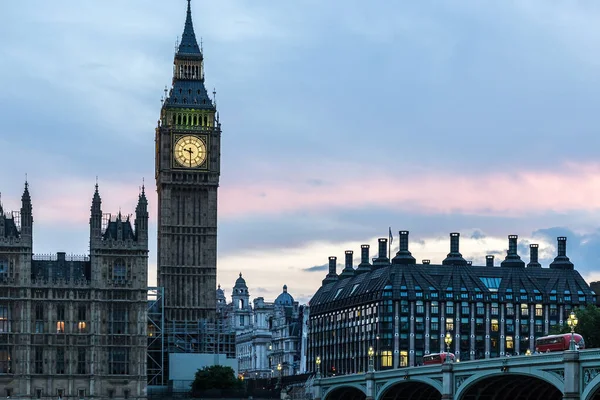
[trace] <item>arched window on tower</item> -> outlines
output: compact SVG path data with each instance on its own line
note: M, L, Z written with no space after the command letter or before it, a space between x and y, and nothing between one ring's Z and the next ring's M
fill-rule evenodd
M125 260L121 258L119 258L115 260L115 261L112 268L112 279L115 284L124 284L126 280L126 267Z

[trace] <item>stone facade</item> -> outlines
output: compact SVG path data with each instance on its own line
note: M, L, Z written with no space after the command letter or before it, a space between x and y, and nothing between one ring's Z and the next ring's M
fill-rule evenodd
M1 394L13 398L38 398L45 399L68 398L98 399L115 398L146 399L146 318L148 250L148 221L147 202L144 191L140 193L134 221L121 215L103 214L97 185L93 197L90 221L90 256L67 257L65 253L58 253L54 256L35 255L33 251L33 217L31 197L26 183L20 212L5 213L0 204L0 386Z
M232 302L226 306L224 301L225 297L223 291L219 288L217 292L217 302L220 306L220 313L236 333L236 353L238 360L238 372L247 378L263 378L293 375L304 371L301 358L304 312L306 307L299 305L287 291L287 285L283 286L283 291L272 303L266 302L262 296L254 299L251 306L249 301L250 293L241 272L232 291Z
M158 196L158 285L165 288L165 318L169 321L177 320L182 321L213 320L215 316L214 292L216 285L217 231L217 195L220 171L220 143L221 131L215 104L208 96L204 83L204 71L203 56L194 33L189 2L183 36L175 56L172 88L165 95L156 132L156 181Z

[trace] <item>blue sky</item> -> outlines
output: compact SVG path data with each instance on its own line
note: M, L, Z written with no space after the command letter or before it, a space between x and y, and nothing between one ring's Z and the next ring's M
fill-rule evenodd
M296 299L307 301L326 273L317 269L333 254L341 261L347 248L359 253L360 243L370 243L374 253L377 237L386 237L388 229L411 231L411 249L416 258L440 263L449 249L448 232L462 232L461 250L466 258L482 264L486 253L504 254L509 233L520 235L521 255L527 262L527 243L538 243L545 267L554 256L556 236L568 235L568 254L587 281L600 279L600 139L597 106L600 102L600 3L594 1L558 2L545 0L481 2L477 1L361 2L357 1L215 2L192 0L196 34L203 37L207 90L215 88L223 128L219 228L218 280L229 293L240 270L245 276L252 295L272 300L286 283ZM150 285L155 275L154 133L164 87L171 81L174 45L183 28L186 1L106 0L99 2L33 0L0 4L0 119L0 146L4 167L0 169L0 187L4 209L17 209L26 173L30 184L34 208L36 253L87 253L89 208L97 175L105 212L133 212L142 179L148 188L152 220Z

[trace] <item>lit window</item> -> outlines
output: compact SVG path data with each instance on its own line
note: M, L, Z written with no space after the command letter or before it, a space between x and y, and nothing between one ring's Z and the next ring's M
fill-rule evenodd
M521 304L521 315L524 316L528 316L529 314L529 309L527 304Z
M543 308L542 304L536 304L535 311L535 316L539 317L543 316Z
M492 319L491 322L491 328L492 332L498 332L499 330L499 326L498 319Z
M514 347L513 337L511 336L506 336L506 348L507 350L510 349L512 350Z
M454 330L454 319L452 318L447 318L446 321L446 331L450 331Z
M384 367L392 367L392 352L389 350L383 350L381 354L381 366Z

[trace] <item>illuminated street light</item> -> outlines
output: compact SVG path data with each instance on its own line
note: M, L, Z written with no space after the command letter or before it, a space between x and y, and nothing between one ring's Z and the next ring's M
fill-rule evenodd
M316 359L317 370L316 377L319 378L321 377L320 368L321 363L321 359L320 356L317 356Z
M571 329L571 337L569 350L573 351L577 349L576 348L574 338L574 334L575 328L578 324L578 320L576 314L572 311L569 316L567 320L567 324Z
M528 348L525 353L526 356L531 356L531 350Z
M374 350L372 346L370 346L368 351L369 361L369 372L374 372L374 363L373 365Z
M445 336L444 341L447 347L447 353L446 362L449 363L450 363L450 347L452 343L452 337L450 333L451 332L447 332Z

